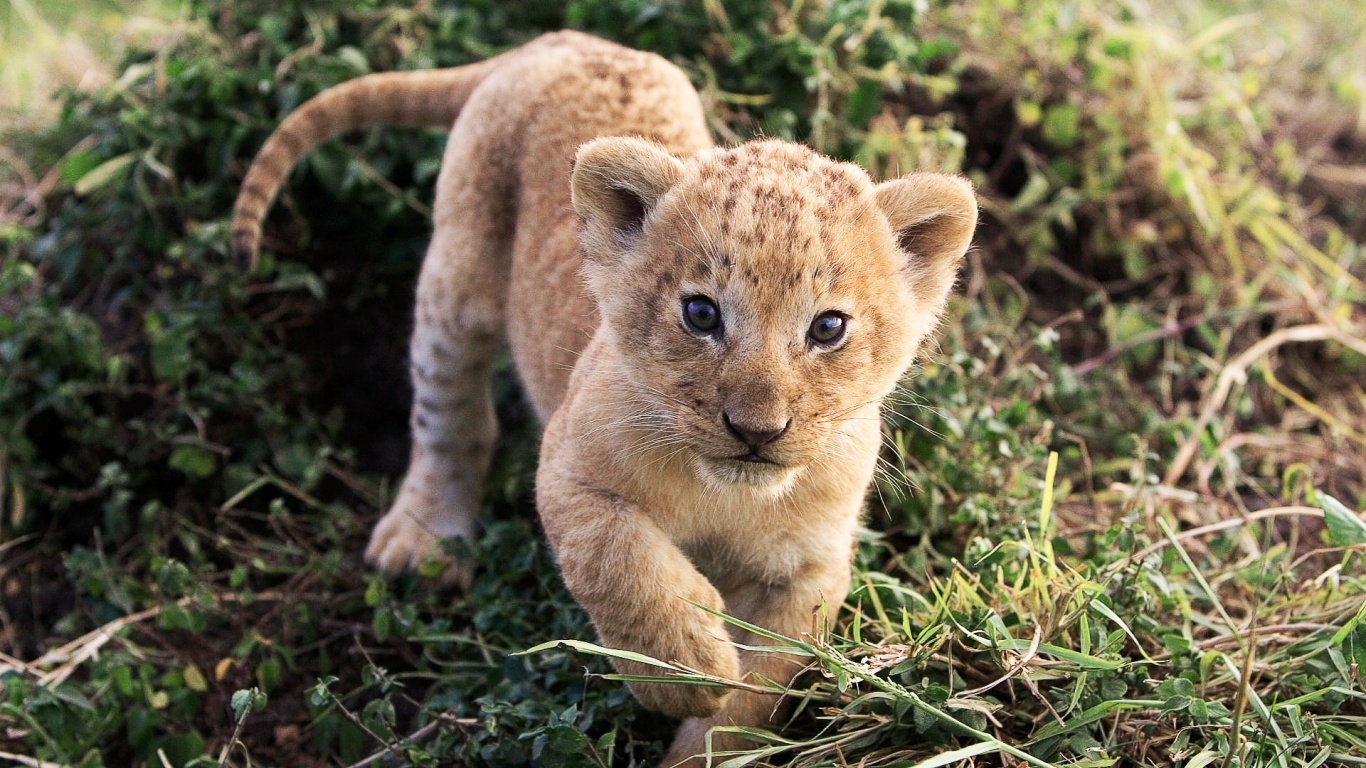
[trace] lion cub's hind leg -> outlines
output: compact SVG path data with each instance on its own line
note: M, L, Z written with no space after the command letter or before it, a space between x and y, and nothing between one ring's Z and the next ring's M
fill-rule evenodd
M418 567L430 555L442 556L436 546L441 539L471 539L497 431L491 388L493 359L503 339L503 304L508 274L507 210L496 173L478 160L478 139L462 141L458 131L452 137L438 186L434 235L419 276L414 330L410 346L410 369L414 397L410 419L412 446L409 467L394 505L374 528L365 558L387 572ZM442 579L468 585L472 563L447 563Z

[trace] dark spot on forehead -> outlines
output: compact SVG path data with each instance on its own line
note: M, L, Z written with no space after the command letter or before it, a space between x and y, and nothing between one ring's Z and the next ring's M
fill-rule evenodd
M687 264L683 275L679 283L696 283L705 284L710 279L714 279L719 285L725 285L726 277L733 264L733 258L727 254L716 252L709 252L706 257L696 259Z
M820 174L827 184L839 191L853 194L857 192L858 186L851 176L850 172L838 165L828 164L821 167Z

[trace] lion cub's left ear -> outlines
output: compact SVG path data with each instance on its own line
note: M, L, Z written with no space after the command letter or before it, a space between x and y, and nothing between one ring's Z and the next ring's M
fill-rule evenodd
M899 246L909 259L908 270L915 293L937 311L943 307L956 276L961 261L970 244L977 220L977 203L971 184L961 177L934 173L916 173L877 185L875 192L876 199L888 222Z
M598 138L581 146L576 155L571 181L572 205L582 221L580 235L588 264L615 265L624 252L630 249L663 195L679 181L684 172L684 164L657 144L634 137Z

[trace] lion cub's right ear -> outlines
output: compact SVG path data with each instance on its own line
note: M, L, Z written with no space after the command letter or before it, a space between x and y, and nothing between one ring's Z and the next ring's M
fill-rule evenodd
M942 311L962 260L971 243L978 216L976 198L971 184L964 178L938 173L913 173L898 179L881 183L875 189L876 199L886 217L898 245L907 258L907 269L913 289L936 315Z
M683 163L656 144L639 138L611 137L596 139L581 146L576 155L571 182L572 205L582 221L580 236L589 264L615 263L617 258L641 232L645 222L664 194L680 180L684 172Z

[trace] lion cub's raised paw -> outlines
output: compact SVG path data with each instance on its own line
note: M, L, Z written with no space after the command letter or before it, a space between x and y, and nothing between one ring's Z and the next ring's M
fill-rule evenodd
M641 683L629 683L630 689L643 706L675 718L684 719L709 717L720 711L731 693L729 688L687 684ZM642 673L649 674L648 670L642 669Z
M440 541L452 538L471 540L471 531L449 519L450 515L441 513L434 508L434 500L404 490L389 511L374 528L365 553L365 560L382 571L395 573L408 569L430 574L428 563L438 563L437 581L469 589L473 574L473 563L454 557L441 549Z
M718 621L697 621L694 626L676 628L668 646L654 651L656 657L708 675L733 680L738 679L740 668L737 650L730 641L724 626ZM681 719L710 716L720 710L731 692L730 688L686 684L630 683L631 690L644 706ZM627 674L659 675L660 669L618 661L618 669Z

